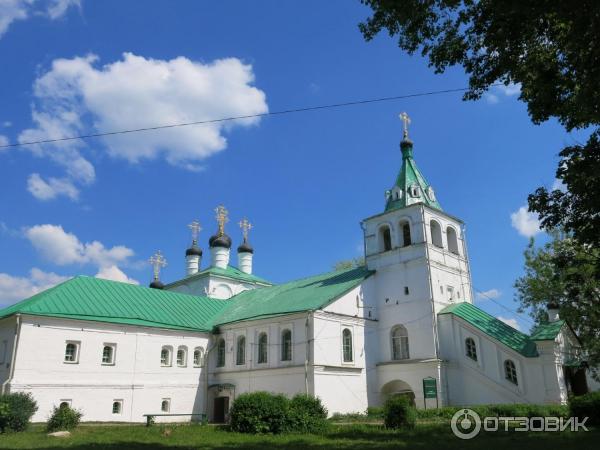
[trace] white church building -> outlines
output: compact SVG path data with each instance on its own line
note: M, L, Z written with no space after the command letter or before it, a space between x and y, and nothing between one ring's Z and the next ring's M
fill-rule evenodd
M232 402L243 392L262 390L287 394L305 393L320 397L330 413L364 412L368 406L379 406L391 395L408 395L418 407L491 403L564 403L569 393L587 392L586 370L579 339L551 306L548 311L549 321L526 335L473 305L473 292L463 222L443 210L432 187L418 170L406 129L401 145L402 163L396 182L386 194L384 209L363 220L365 265L275 285L252 273L253 249L248 242L249 223L243 221L243 240L237 249L238 267L230 266L231 238L225 233L226 209L217 207L218 231L209 241L209 261L205 268L197 239L198 223L192 223L193 244L186 252L186 277L163 286L157 276L163 257L155 255L155 278L150 288L83 276L76 277L0 311L0 380L3 392L30 392L40 406L33 421L46 421L53 407L65 403L82 411L86 421L144 422L144 414L207 414L210 421L225 422ZM186 421L190 416L160 416L159 420Z

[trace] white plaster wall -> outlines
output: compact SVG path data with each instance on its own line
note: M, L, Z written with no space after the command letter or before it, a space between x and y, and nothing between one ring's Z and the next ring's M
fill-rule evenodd
M193 352L196 347L207 348L208 334L177 331L51 318L24 316L21 330L13 380L10 384L11 391L30 391L38 402L39 410L32 420L37 421L46 420L52 408L63 400L71 400L72 406L81 410L85 421L144 421L143 414L160 413L162 398L171 398L170 413L202 413L204 407L202 400L204 391L202 369L193 366ZM65 341L80 341L79 360L77 364L64 363ZM105 343L116 344L116 357L114 365L101 365L102 350ZM160 367L160 353L164 344L174 347L172 367ZM177 367L175 357L178 346L187 346L187 367ZM124 399L122 415L112 415L112 401ZM171 420L184 421L190 418L180 417Z
M237 281L229 278L217 276L210 274L205 274L202 276L193 276L182 280L171 286L167 286L167 290L190 295L207 296L218 299L228 299L235 295L246 290L251 289L259 288L264 286L257 284Z
M13 351L13 346L16 335L16 319L14 316L6 318L0 320L0 385L7 381L10 375L10 368Z

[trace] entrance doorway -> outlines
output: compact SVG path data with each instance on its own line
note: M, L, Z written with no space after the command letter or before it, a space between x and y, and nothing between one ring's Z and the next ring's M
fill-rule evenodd
M566 380L567 388L569 393L576 396L586 394L588 390L586 374L586 369L583 367L564 367L564 371Z
M229 410L229 397L224 396L214 398L214 422L219 423L226 423L226 416Z

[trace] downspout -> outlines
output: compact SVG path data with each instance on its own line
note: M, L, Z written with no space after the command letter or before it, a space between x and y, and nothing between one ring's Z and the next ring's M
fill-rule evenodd
M16 355L17 353L21 327L22 322L21 321L21 315L16 313L15 336L13 343L13 348L11 357L10 370L9 376L6 381L2 384L1 393L5 395L6 387L12 380L14 376L15 368Z
M466 225L462 223L461 229L462 227L462 237L463 253L465 257L467 267L470 292L470 297L471 303L474 303L473 288L472 277L470 267L470 261L468 256L468 252L466 242Z
M366 242L366 226L363 220L359 223L363 233L363 256L365 264L365 268L367 265L367 261Z
M431 308L433 324L434 342L436 359L439 359L439 342L437 326L437 317L435 311L434 292L433 288L433 284L431 274L431 264L429 252L429 245L427 239L427 226L425 221L424 208L421 206L423 228L424 236L424 242L426 253L426 259L428 267L427 271L430 289L431 301Z
M305 325L306 348L305 361L304 368L305 366L305 395L309 395L308 371L309 362L310 356L310 350L309 327L309 320L311 311L309 311L306 318Z

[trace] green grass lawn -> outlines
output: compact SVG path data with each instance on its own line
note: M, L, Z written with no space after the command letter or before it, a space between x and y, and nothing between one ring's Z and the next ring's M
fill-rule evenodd
M13 449L34 449L57 448L84 449L123 449L140 450L169 448L182 449L237 449L248 450L252 449L267 450L278 448L305 450L326 449L369 450L380 449L448 449L521 450L553 449L574 450L596 449L600 440L600 429L587 432L538 433L508 432L482 433L476 438L466 441L455 438L448 423L422 423L413 431L389 431L374 425L335 425L323 435L245 435L210 426L190 425L169 426L157 425L150 428L129 425L117 426L81 426L68 438L48 437L42 426L34 426L27 432L0 435L0 448Z

